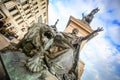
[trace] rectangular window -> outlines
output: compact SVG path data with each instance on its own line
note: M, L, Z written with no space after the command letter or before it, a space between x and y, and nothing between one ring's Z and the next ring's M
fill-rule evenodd
M28 19L33 16L31 15L26 19Z
M20 17L19 17L16 19L14 20L19 21L17 20L22 19L21 15Z
M17 24L19 25L24 22L23 19L22 21Z
M12 7L9 9L10 12L16 10L16 6Z
M36 2L32 5L37 5L39 3Z
M27 15L31 13L31 11L29 11L25 14Z
M24 10L25 11L31 7L27 6Z
M38 11L35 12L36 14L40 12Z
M46 16L46 12L44 12L43 15Z
M46 2L42 3L42 6L46 5L45 4L45 3Z
M31 25L35 23L34 19L30 24L31 24Z
M41 2L45 0L40 0Z
M19 12L16 13L12 15L14 17L20 14Z
M38 5L35 9L35 10L38 9Z
M25 1L21 4L24 5L28 3L29 2Z
M46 7L45 6L41 9L45 9Z

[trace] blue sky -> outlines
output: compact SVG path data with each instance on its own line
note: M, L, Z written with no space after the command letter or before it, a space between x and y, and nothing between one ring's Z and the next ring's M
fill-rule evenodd
M55 23L56 20L59 19L59 21L57 25L57 27L59 31L63 31L65 28L68 21L70 15L71 15L79 19L83 18L82 17L82 13L88 14L91 10L97 7L99 7L100 11L95 15L94 19L90 25L91 25L92 29L97 29L97 27L103 27L104 29L104 31L102 32L97 36L91 40L86 44L81 52L80 57L84 62L85 64L85 66L83 74L81 80L120 80L120 8L119 10L120 4L120 0L49 0L49 23L50 25Z

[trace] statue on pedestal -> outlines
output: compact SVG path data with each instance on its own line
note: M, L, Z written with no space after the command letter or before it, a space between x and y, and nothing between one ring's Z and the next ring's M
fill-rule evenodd
M25 54L25 55L30 58L25 61L25 66L27 71L31 71L27 73L33 72L32 73L34 74L35 73L41 74L40 75L37 80L74 80L78 80L79 78L77 71L79 56L79 52L80 46L83 41L88 39L93 35L98 32L103 31L103 29L101 28L99 28L91 33L87 36L83 37L79 37L77 36L78 30L74 28L72 33L68 33L62 32L57 31L56 25L58 21L57 19L57 22L56 21L55 25L51 26L41 23L36 24L32 27L30 28L28 32L24 37L18 44L14 45L12 45L12 50L13 49L17 51ZM5 49L3 51L11 48L11 44L10 47L8 47ZM24 74L23 72L22 74ZM33 80L35 80L34 78ZM4 64L4 61L3 62Z
M82 15L82 21L87 24L89 25L93 19L95 14L101 9L97 8L95 9L94 9L86 16L85 17L83 12Z

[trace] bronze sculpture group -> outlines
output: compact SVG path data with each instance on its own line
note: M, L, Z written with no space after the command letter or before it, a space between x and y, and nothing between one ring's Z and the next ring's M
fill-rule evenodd
M56 21L55 25L50 26L42 23L38 23L36 24L31 28L30 28L28 32L21 41L17 44L13 46L15 50L20 50L28 56L30 58L26 61L25 65L28 70L34 73L40 72L39 73L41 74L40 79L41 80L47 80L46 77L50 78L53 77L54 79L55 80L78 80L79 76L78 75L78 68L79 52L80 46L83 41L88 39L96 33L104 30L101 28L99 28L88 35L84 37L78 37L77 34L79 32L77 29L73 29L72 33L58 32L56 26L57 22ZM42 73L43 70L46 70L47 72ZM48 73L52 75L53 76L48 75ZM85 20L87 20L86 17Z

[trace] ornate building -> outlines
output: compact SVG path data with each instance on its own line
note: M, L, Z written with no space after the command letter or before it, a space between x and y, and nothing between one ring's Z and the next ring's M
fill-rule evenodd
M27 31L28 28L35 23L37 23L39 18L40 21L40 18L42 22L47 24L48 22L48 0L0 0L0 21L2 21L5 23L3 24L7 26L6 30L7 29L9 29L17 35L18 35L18 38L16 39L21 39Z

